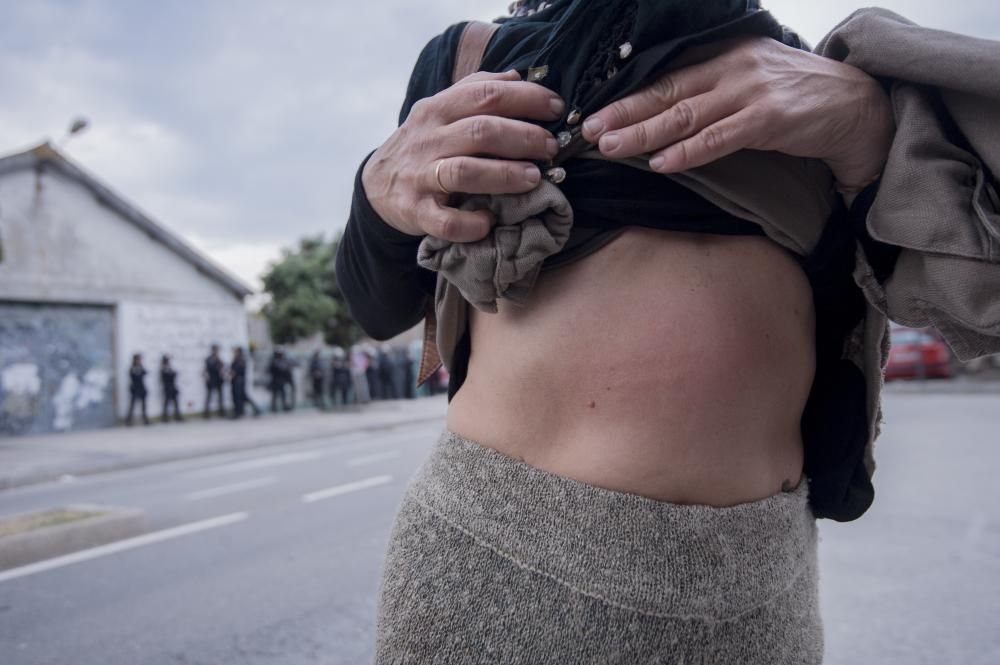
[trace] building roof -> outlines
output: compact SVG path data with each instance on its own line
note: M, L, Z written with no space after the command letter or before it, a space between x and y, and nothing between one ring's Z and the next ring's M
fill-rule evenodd
M194 266L198 271L222 285L241 299L254 292L247 285L192 247L178 236L165 228L90 174L72 162L47 142L25 151L0 158L0 175L23 169L51 168L80 184L93 193L98 203L109 208Z

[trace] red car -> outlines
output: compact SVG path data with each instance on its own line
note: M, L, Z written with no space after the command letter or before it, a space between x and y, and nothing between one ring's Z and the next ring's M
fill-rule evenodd
M930 329L914 329L894 326L891 330L891 346L886 371L886 380L905 378L927 378L931 377L948 378L955 374L951 351L936 332Z

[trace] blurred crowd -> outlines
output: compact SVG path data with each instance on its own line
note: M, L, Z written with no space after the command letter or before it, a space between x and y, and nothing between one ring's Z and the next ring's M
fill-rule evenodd
M283 348L276 348L262 363L264 386L270 394L270 412L286 412L296 409L299 395L297 375L303 374L309 404L321 410L336 409L383 399L409 399L446 392L448 376L443 368L421 387L415 386L419 347L395 347L358 344L347 350L335 346L327 352L314 351L305 363L292 357ZM250 412L257 417L263 412L248 389L248 381L253 384L253 377L248 378L248 358L242 347L235 347L228 365L221 359L219 345L213 345L204 361L202 376L206 388L203 415L207 420L214 415L238 419ZM161 420L182 421L177 376L169 355L160 357L158 376L162 398ZM145 424L150 424L147 406L146 370L142 354L134 354L129 371L130 398L125 423L131 425L137 408Z

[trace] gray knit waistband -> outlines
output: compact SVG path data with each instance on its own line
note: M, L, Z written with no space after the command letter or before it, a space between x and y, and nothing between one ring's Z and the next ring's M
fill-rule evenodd
M757 501L726 508L674 504L590 486L536 468L446 431L410 486L408 496L482 545L528 569L583 593L621 607L649 614L718 621L736 618L776 598L814 563L816 555L816 526L808 504L805 480L796 490Z

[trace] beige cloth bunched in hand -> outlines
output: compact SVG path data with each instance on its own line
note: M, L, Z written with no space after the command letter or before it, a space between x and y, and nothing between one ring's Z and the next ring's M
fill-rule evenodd
M561 250L567 242L573 222L573 211L562 190L545 179L533 191L524 194L495 196L472 196L461 205L463 209L490 209L497 221L491 233L481 240L469 243L455 243L430 236L425 237L419 247L417 261L420 266L437 272L459 291L467 302L481 311L496 313L498 299L505 299L521 306L526 303L545 259Z

